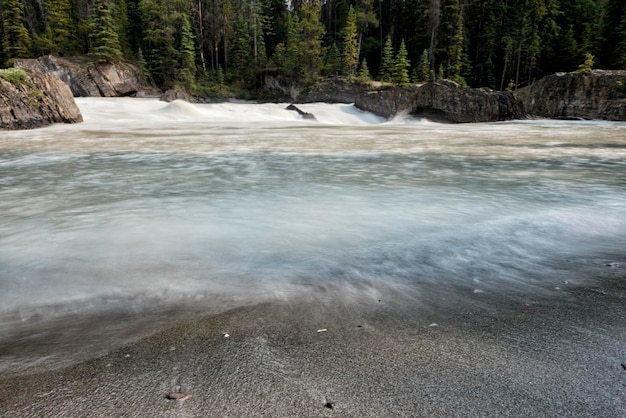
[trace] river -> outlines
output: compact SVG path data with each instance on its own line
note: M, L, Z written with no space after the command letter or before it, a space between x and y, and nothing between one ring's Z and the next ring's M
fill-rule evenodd
M348 105L304 104L298 107L317 116L317 121L302 120L282 104L223 103L213 104L163 103L152 99L77 99L86 122L74 125L56 125L38 130L0 133L0 328L6 333L29 323L108 311L133 311L191 305L218 310L274 298L288 298L314 291L343 291L347 297L364 292L375 299L379 289L390 288L415 295L417 301L427 289L471 295L502 292L525 297L595 280L594 268L623 270L626 244L626 123L540 120L471 124L442 124L402 117L387 121Z

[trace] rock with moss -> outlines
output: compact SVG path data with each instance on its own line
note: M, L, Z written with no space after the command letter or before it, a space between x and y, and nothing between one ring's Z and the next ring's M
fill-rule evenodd
M20 69L0 70L0 129L8 130L27 129L42 127L55 123L75 123L83 120L80 112L69 87L56 76L40 71L33 72Z

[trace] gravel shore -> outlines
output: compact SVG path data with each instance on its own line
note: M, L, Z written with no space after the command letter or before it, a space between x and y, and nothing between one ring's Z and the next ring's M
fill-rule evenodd
M420 298L397 292L366 292L346 298L329 292L286 300L278 300L236 308L210 317L178 321L100 357L52 370L15 375L5 371L0 377L0 417L85 416L162 417L253 416L447 416L587 416L620 417L626 414L626 281L621 277L608 275L592 285L567 286L530 297L490 292L423 292ZM0 353L13 352L21 342L0 344Z

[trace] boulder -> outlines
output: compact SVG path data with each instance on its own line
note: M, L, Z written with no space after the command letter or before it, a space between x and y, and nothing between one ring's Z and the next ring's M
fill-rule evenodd
M176 100L183 100L191 103L195 101L185 90L181 89L171 89L166 91L161 95L160 100L167 102L172 102Z
M406 113L416 116L457 123L480 122L488 122L524 118L525 114L522 105L515 98L512 93L491 91L486 89L472 89L464 88L451 81L443 80L409 87L392 87L359 95L355 98L355 106L362 110L371 112L383 117L390 118L401 113Z
M616 71L595 70L587 72L560 73L544 77L530 86L517 90L514 94L517 99L522 102L527 113L536 117L560 119L597 119L621 121L626 121L626 71Z
M285 108L288 110L295 111L304 119L317 121L315 120L317 120L315 116L311 113L303 111L297 107L293 104L291 104Z
M55 75L68 84L75 97L115 97L135 95L145 84L138 68L129 64L118 64L83 62L76 60L69 60L50 55L34 59L19 59L14 61L15 67L33 70L41 70Z
M28 71L21 69L0 70L5 73L0 75L0 129L12 130L37 128L55 123L71 123L82 122L82 116L75 102L70 88L56 76L42 71ZM8 72L13 72L10 78Z

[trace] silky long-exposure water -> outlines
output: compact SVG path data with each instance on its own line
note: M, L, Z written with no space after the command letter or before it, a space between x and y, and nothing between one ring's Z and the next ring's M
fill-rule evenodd
M306 122L280 104L229 103L196 105L135 99L78 99L85 123L0 134L0 319L0 329L9 332L27 323L99 312L195 304L213 309L332 288L348 296L358 291L376 297L377 289L390 288L414 295L417 304L425 289L458 293L517 293L521 298L540 292L558 292L559 286L594 279L589 267L622 268L626 245L626 124L594 121L521 121L481 124L448 125L401 117L389 122L346 105L309 104L299 106L319 119Z

